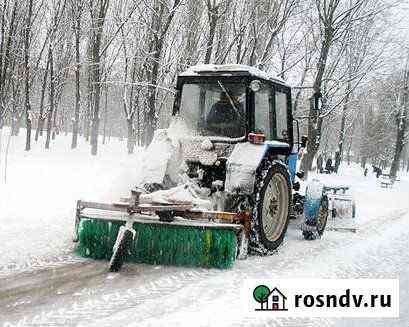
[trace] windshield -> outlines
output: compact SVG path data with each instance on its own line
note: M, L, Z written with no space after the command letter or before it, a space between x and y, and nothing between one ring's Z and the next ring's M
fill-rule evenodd
M235 83L223 83L218 80L205 83L185 84L183 85L180 109L180 116L191 130L197 135L202 136L218 136L234 138L245 136L246 88L243 84Z

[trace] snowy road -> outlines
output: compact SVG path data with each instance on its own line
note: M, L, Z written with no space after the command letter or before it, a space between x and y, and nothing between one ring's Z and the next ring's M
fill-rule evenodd
M346 326L409 327L409 180L404 178L392 189L381 189L372 175L365 179L357 167L345 167L340 177L323 176L329 182L352 184L358 206L358 233L327 232L321 240L310 242L303 240L294 222L290 227L285 243L275 255L268 257L252 257L236 263L233 269L227 271L127 264L119 274L107 273L106 263L82 259L73 254L73 245L70 240L72 234L75 200L79 198L94 200L115 200L125 194L137 174L137 156L122 155L118 149L124 144L114 144L96 160L90 159L87 152L78 151L65 158L66 144L45 155L39 150L26 155L11 151L7 184L0 184L0 281L0 326L193 326ZM257 320L248 317L239 310L238 301L240 285L247 278L400 278L400 319L275 319L264 316Z
M108 326L117 325L150 326L190 326L193 320L197 326L271 326L350 326L354 322L334 319L284 320L262 318L258 322L243 316L236 308L235 295L242 280L246 278L292 278L301 277L350 278L370 277L401 278L401 316L400 320L357 321L356 326L409 326L409 320L409 282L408 278L409 256L408 248L409 232L409 215L404 209L384 219L379 219L357 234L330 232L319 242L308 242L301 240L298 230L291 228L287 242L277 254L266 258L252 257L245 261L238 261L233 270L225 271L168 267L155 267L143 265L129 265L119 274L106 273L105 262L79 262L10 277L0 280L0 321L8 322L3 325L25 325L30 326L53 325L67 326L82 325ZM193 302L190 294L200 294Z

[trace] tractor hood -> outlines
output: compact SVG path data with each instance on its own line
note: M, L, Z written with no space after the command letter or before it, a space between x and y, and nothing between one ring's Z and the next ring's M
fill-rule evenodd
M146 151L142 169L143 173L142 179L137 183L139 187L143 187L147 184L157 184L164 188L169 188L186 183L189 179L188 174L189 166L196 165L205 169L214 167L218 169L223 165L225 173L223 183L225 191L232 193L240 192L245 193L252 193L257 169L264 158L275 153L287 153L290 146L286 143L275 141L270 141L263 144L253 144L240 139L234 144L234 139L229 138L207 137L191 135L179 125L172 123L168 130L157 130L152 142Z

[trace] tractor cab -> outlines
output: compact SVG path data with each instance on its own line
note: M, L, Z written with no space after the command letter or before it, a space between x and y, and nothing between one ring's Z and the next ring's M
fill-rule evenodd
M262 141L279 141L287 144L287 148L291 150L293 143L293 138L291 104L291 89L284 82L269 75L253 67L241 65L203 65L192 67L187 71L179 75L177 82L177 92L174 105L173 114L179 116L196 136L209 138L213 142L217 141L229 143L250 142L255 140L251 136L255 134L261 137Z

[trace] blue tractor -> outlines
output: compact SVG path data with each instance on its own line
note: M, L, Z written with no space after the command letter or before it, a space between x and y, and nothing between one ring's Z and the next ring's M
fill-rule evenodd
M301 230L305 239L311 240L321 236L325 228L328 212L328 201L319 182L314 180L305 187L306 191L301 195L302 172L296 171L300 144L298 123L293 119L291 87L283 81L253 67L238 65L203 65L193 67L178 76L170 128L163 130L158 130L146 152L145 165L142 169L143 177L132 191L132 198L117 204L107 204L79 201L77 205L76 237L78 241L80 221L87 217L83 211L89 208L125 212L129 214L117 236L111 260L111 270L118 270L121 265L125 247L138 232L135 226L152 224L164 227L197 226L198 230L211 229L227 229L237 234L237 257L244 258L248 253L269 254L282 244L291 218L302 216ZM100 216L94 219L112 221L112 217ZM217 236L202 235L210 243ZM145 217L149 212L158 219ZM214 254L219 243L212 245ZM151 244L151 238L142 245ZM160 250L158 255L166 251Z

